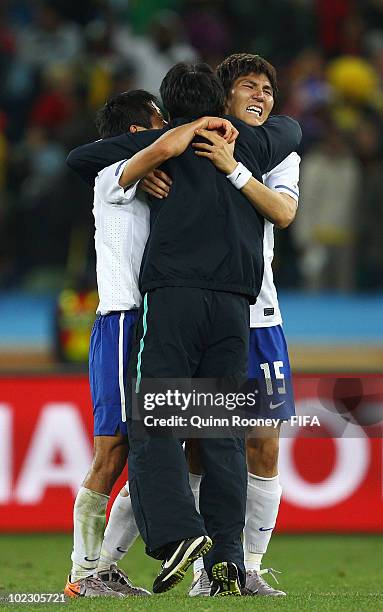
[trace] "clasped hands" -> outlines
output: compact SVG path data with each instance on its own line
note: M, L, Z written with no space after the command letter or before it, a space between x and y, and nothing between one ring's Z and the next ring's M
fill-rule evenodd
M238 130L226 119L211 117L203 117L195 123L202 126L195 129L195 135L205 140L202 142L193 142L192 145L197 156L207 158L215 165L217 169L227 175L232 173L237 165L237 161L234 158L234 153L235 141L238 136ZM166 198L169 194L172 183L171 179L166 173L158 169L156 169L149 173L140 181L139 186L141 189L150 195L160 199Z

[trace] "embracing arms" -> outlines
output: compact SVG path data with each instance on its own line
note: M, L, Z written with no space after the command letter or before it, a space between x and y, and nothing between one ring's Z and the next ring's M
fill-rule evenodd
M89 184L93 186L95 177L104 168L118 161L130 158L138 152L154 143L160 136L170 130L145 130L134 134L125 134L108 139L98 141L78 147L71 151L67 159L68 165L75 171ZM263 126L255 128L247 134L251 140L250 146L255 153L262 173L266 172L274 167L292 151L296 149L299 143L301 135L299 125L287 117L273 117ZM195 128L215 129L209 121L217 120L221 126L225 119L204 117L197 120ZM227 128L225 128L225 139L228 140L227 133ZM230 130L234 127L230 123Z
M126 165L119 181L120 186L125 187L135 182L146 174L172 157L178 156L184 151L194 138L196 130L203 128L207 130L218 130L226 142L233 142L239 133L227 119L211 117L203 117L193 122L168 130L144 130L134 134L127 134L81 146L71 151L67 159L68 165L93 187L95 177L105 167L118 161L130 159L130 163Z
M195 136L196 132L204 126L208 134L213 130L219 130L223 135L219 137L225 142L233 144L238 133L228 120L211 117L204 117L190 123L176 127L167 131L151 145L137 153L131 158L129 164L126 165L119 181L121 187L126 187L140 179L166 161L171 158L176 157L183 153Z
M295 218L297 208L298 190L293 193L293 188L282 185L275 185L280 188L284 188L284 192L280 192L265 185L250 175L246 183L240 189L241 191L260 214L277 226L282 229L287 227ZM238 164L234 156L234 144L228 144L216 134L210 133L205 130L199 130L197 134L204 137L208 142L198 143L192 143L197 155L201 157L205 157L211 160L218 169L227 175L234 175ZM295 155L298 160L298 168L299 166L299 156ZM285 191L291 191L292 195L290 195ZM294 157L295 166L297 162ZM296 180L298 182L298 172Z
M292 153L276 166L266 179L266 185L251 176L240 190L259 213L278 227L282 229L287 227L294 219L296 214L299 194L298 187L300 158L296 153ZM192 143L198 156L208 158L221 171L226 175L233 174L238 165L234 155L234 143L230 144L226 142L216 134L203 130L197 130L196 135L204 137L207 142ZM168 195L171 185L171 179L162 170L155 170L146 176L140 183L141 188L152 196L162 199Z
M74 149L68 156L67 164L93 187L95 177L104 167L121 160L131 159L120 178L120 185L124 188L147 175L142 185L148 193L157 197L166 197L172 180L164 173L156 168L170 158L181 154L191 142L198 130L206 130L207 137L215 137L215 142L210 141L210 149L199 149L201 155L207 153L206 157L218 160L217 169L233 169L237 163L228 147L235 139L238 133L229 121L220 118L204 117L191 123L179 126L170 130L147 130L98 141ZM250 135L252 148L257 151L260 167L263 172L270 170L299 145L301 134L299 125L287 117L274 117L264 126L253 128ZM261 214L279 227L287 227L295 217L297 199L270 189L252 177L241 190L244 194ZM218 130L225 135L223 142L210 130Z

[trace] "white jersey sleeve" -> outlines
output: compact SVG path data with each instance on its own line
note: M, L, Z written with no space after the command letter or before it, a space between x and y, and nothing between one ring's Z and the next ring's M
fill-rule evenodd
M295 199L298 204L299 194L299 175L300 157L295 151L288 156L277 166L264 176L264 184L271 189L281 193L285 193Z
M282 323L282 318L278 302L277 293L273 277L272 264L274 253L274 227L272 223L265 219L264 226L263 252L264 258L264 273L260 292L255 305L250 306L250 327L269 327L278 325ZM298 154L294 152L288 156L277 166L268 173L263 176L263 182L269 188L279 192L288 194L298 202L299 194L299 172L300 158Z
M139 181L125 189L119 185L119 180L123 172L125 167L129 162L129 160L123 160L110 165L99 172L95 180L95 192L99 198L103 201L113 205L125 205L130 203L135 197L138 184Z

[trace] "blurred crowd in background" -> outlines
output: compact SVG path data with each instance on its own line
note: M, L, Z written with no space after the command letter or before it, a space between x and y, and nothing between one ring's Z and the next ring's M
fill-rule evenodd
M167 70L177 61L206 61L214 67L231 52L243 51L261 54L277 67L280 90L275 110L297 118L303 128L300 212L290 229L277 232L275 270L278 286L311 291L369 291L383 288L383 0L79 0L0 0L0 289L56 290L65 286L93 287L95 282L91 190L66 168L65 157L71 148L98 137L94 124L95 111L112 94L138 87L156 93Z

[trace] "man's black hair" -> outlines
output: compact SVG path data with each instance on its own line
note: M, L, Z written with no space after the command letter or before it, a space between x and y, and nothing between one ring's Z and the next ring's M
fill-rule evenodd
M96 126L101 138L107 138L120 135L129 131L130 125L136 125L148 129L152 127L152 117L155 112L153 107L153 103L158 106L158 102L155 96L143 90L134 90L118 94L108 100L102 108L97 111L95 122Z
M225 91L226 97L229 97L231 89L234 83L238 78L247 76L251 73L260 74L264 74L269 80L273 90L274 98L278 92L276 71L273 65L259 55L243 53L237 53L229 56L219 64L216 70L217 75Z
M161 84L160 91L163 103L169 114L170 119L183 118L191 119L200 117L206 115L218 116L222 115L224 111L225 95L221 83L210 66L204 63L193 64L179 63L168 71Z

